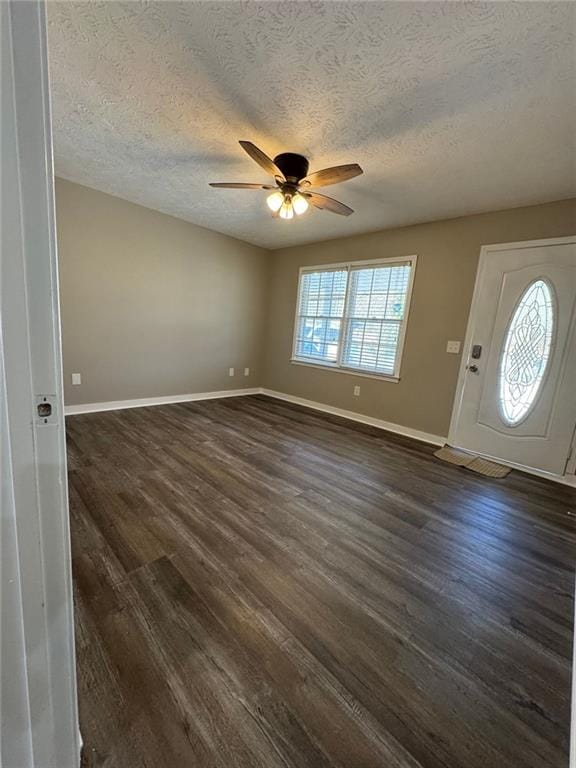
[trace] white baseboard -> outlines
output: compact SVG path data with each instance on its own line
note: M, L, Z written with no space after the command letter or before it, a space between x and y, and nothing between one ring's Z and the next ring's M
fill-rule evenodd
M65 415L84 414L107 411L188 402L203 400L261 394L355 421L398 434L436 445L445 445L446 438L375 418L351 411L264 388L255 388L218 391L116 401L111 401L65 406Z
M442 446L447 443L448 438L414 429L346 410L291 395L262 388L260 392L271 397L296 404L369 425L388 431L435 445ZM532 475L565 485L576 487L576 475L569 474L564 476L556 475L509 462L497 458L486 456L491 460Z
M354 412L292 395L263 388L250 388L158 397L65 406L65 415L83 414L106 411L215 399L261 394L277 399L354 421L407 437L422 441L433 445L442 446L447 442L448 438ZM558 476L497 459L492 459L512 468L559 483L576 487L576 475Z
M251 388L197 393L167 396L116 401L111 401L65 406L65 415L83 414L106 411L170 404L231 397L260 394L261 388Z
M261 393L277 399L304 406L316 410L368 425L391 432L435 445L441 446L446 443L446 437L425 432L344 409L339 408L287 394L263 388Z

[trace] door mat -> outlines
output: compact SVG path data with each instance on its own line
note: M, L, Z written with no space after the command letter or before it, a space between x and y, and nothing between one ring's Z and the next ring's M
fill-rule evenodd
M471 463L467 465L467 468L472 470L478 473L489 477L500 478L506 477L511 472L511 468L505 466L489 460L477 456Z
M472 463L475 459L474 455L459 450L446 445L445 445L434 453L435 456L440 459L449 463L465 467Z
M485 476L497 478L504 478L511 472L510 468L489 460L459 450L446 445L434 453L436 457L442 460L455 465L464 467L477 473Z

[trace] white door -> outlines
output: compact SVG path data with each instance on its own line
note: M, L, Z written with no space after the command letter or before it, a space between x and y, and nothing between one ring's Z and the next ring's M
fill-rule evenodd
M576 237L563 239L485 247L482 251L449 438L451 445L507 462L560 475L564 474L570 453L576 422Z

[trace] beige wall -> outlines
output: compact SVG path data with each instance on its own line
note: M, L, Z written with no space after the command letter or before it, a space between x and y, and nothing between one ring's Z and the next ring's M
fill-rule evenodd
M576 200L571 200L407 227L276 251L271 254L272 266L264 376L265 387L439 435L447 434L461 356L446 353L446 341L464 339L480 248L483 244L498 243L572 235L576 232ZM302 366L290 363L299 266L356 260L413 255L418 256L410 315L408 322L400 382L396 383ZM353 397L353 386L361 385L361 397Z
M445 352L448 339L463 341L481 244L571 235L576 231L576 199L402 228L270 252L85 187L57 179L56 191L66 404L79 404L261 386L439 435L447 435L460 358ZM418 254L418 259L400 379L398 383L290 364L299 266ZM71 386L71 373L82 373L82 385ZM353 397L353 386L360 384L361 397ZM234 379L228 376L229 366L237 369ZM242 376L244 367L251 368L250 378Z
M66 404L75 404L182 394L259 386L269 252L177 219L70 182L57 179L56 192ZM82 385L71 386L71 372L81 372ZM228 367L236 367L236 377L228 377ZM249 378L243 376L244 366L252 370Z

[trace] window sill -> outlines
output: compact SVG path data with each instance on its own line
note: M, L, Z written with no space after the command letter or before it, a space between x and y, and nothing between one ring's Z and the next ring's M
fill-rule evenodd
M382 374L373 373L332 365L315 363L293 358L289 361L293 364L317 369L325 371L329 371L356 376L394 383L398 383L400 379L399 377Z

